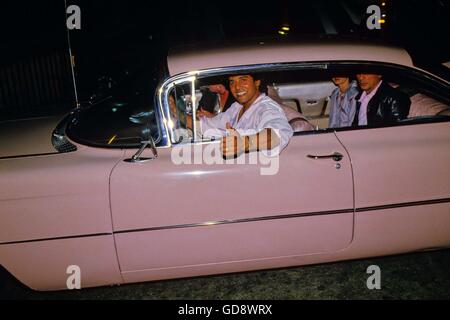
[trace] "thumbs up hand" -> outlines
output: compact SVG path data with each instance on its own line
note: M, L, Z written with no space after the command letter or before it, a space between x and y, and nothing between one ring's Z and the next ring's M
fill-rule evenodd
M242 154L245 150L245 139L241 136L237 130L233 128L229 122L225 124L228 134L228 136L222 138L221 150L223 157L227 159L231 158L235 158Z

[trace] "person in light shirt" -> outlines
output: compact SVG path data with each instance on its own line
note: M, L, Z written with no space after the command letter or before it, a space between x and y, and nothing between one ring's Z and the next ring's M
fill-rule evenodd
M352 125L356 110L356 96L358 96L359 92L358 86L356 82L345 76L336 76L331 79L336 86L330 97L330 105L329 128L334 128L349 127Z
M376 126L393 124L403 119L406 119L409 113L411 102L408 96L402 92L392 87L382 80L382 76L377 74L356 74L358 84L362 91L356 98L357 102L355 118L354 117L353 126Z
M229 158L235 157L245 152L272 150L278 146L280 151L286 147L293 134L293 131L280 105L265 94L260 91L261 81L255 75L249 74L233 75L228 78L230 91L236 100L227 110L213 117L209 117L209 114L205 113L200 109L197 113L199 120L199 128L202 135L208 138L222 138L222 143L221 148L224 157Z

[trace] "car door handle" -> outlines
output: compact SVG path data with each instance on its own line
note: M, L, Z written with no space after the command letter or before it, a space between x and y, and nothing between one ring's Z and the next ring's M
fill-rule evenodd
M341 161L343 157L343 155L342 154L338 152L334 152L333 154L327 155L312 155L308 154L307 156L308 158L317 159L324 159L331 158L335 161Z

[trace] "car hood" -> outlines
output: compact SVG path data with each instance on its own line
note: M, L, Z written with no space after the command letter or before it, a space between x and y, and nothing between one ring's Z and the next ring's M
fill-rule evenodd
M16 156L37 154L57 152L53 146L51 141L52 133L56 126L63 116L61 115L54 116L15 120L0 122L0 158Z

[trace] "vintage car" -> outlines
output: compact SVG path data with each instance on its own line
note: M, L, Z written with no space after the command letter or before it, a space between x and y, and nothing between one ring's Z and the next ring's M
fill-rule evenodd
M56 124L55 118L36 119L18 123L3 123L0 129L0 265L19 281L36 290L66 290L73 265L80 271L81 288L88 287L303 265L450 247L450 93L449 82L417 67L404 49L361 43L318 43L250 42L220 47L186 47L171 51L157 76L133 79L119 86L112 96L80 106ZM184 137L177 134L178 125L168 99L175 95L178 116L195 115L203 86L226 82L227 77L238 73L259 74L283 104L302 114L311 125L311 130L297 131L277 158L257 152L242 155L236 159L206 161L202 156L221 143L219 139L206 139L192 130ZM412 102L408 119L376 127L328 128L329 97L334 88L331 78L337 75L353 76L359 73L379 73L385 81L409 94Z

